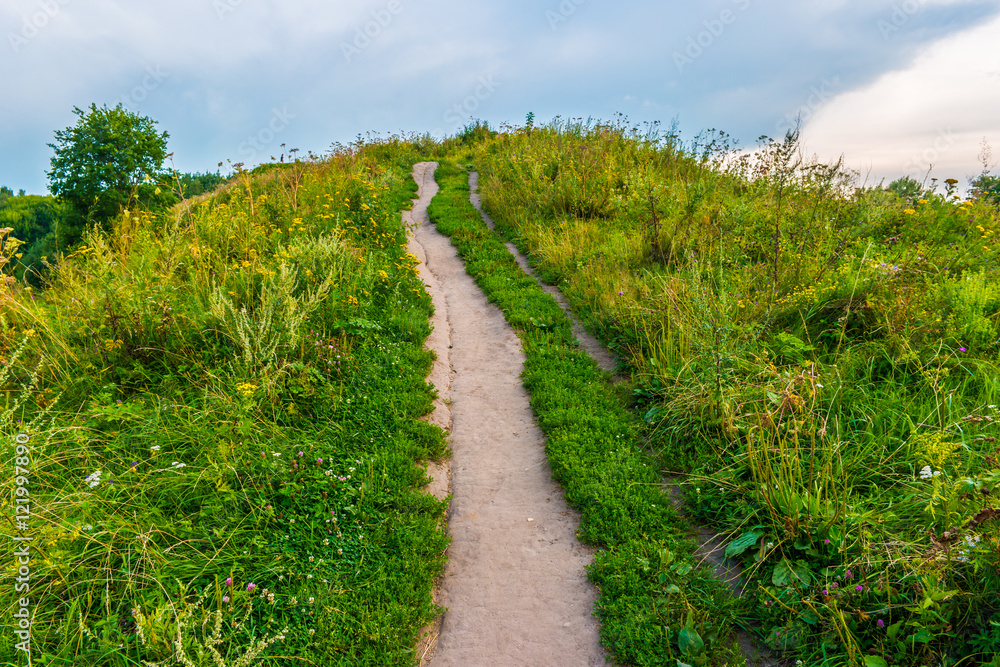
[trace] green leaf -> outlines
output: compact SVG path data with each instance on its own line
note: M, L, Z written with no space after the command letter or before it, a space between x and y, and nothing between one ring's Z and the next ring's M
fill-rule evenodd
M808 585L812 579L812 574L807 564L802 561L796 561L794 564L787 559L783 559L775 566L772 576L772 582L775 586L784 587L795 586L799 584Z
M887 661L881 657L869 655L864 655L864 661L865 667L888 667Z
M702 654L705 649L705 644L701 637L691 624L681 629L679 635L679 648L684 656L690 658L696 657Z
M725 551L725 557L730 558L741 554L747 549L753 546L763 534L763 531L758 530L754 530L746 533L728 545Z
M772 575L772 584L779 587L784 587L791 586L796 577L792 569L791 563L786 559L782 559L774 568Z

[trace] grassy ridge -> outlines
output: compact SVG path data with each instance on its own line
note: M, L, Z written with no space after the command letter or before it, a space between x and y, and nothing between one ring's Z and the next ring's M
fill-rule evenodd
M765 627L767 641L812 665L1000 664L1000 515L995 498L1000 489L1000 288L997 213L992 202L958 198L954 178L925 189L912 182L859 190L843 168L800 160L794 136L734 159L723 136L706 136L692 146L618 125L556 124L510 131L483 141L477 154L484 202L501 232L525 248L542 276L560 286L575 308L627 362L636 386L634 408L651 430L662 468L687 476L687 512L733 537L728 553L743 559L753 577L745 608Z
M411 665L417 631L438 613L429 593L445 562L444 505L420 490L426 479L416 461L440 456L446 447L441 431L417 419L431 409L432 392L425 382L433 356L423 348L431 305L409 255L399 213L417 189L408 172L416 157L408 144L392 141L340 151L324 161L266 167L238 177L213 197L161 217L128 210L109 231L91 230L84 246L53 268L51 285L40 292L16 285L0 294L0 377L4 399L0 422L5 442L26 441L21 459L6 445L4 493L9 500L24 485L31 510L18 534L30 538L30 591L17 594L6 584L1 593L0 664L22 664L12 623L22 595L29 600L34 664L64 665L287 664L289 657L326 665ZM4 582L14 581L18 564L4 558ZM16 481L14 463L27 471Z
M706 641L716 657L725 652L714 640L726 635L727 626L720 612L728 603L719 585L691 563L692 542L684 538L685 527L662 490L655 466L637 446L640 429L606 376L577 345L568 320L555 301L519 268L500 238L489 230L469 200L468 173L454 164L442 163L435 176L442 189L430 204L429 216L441 232L450 236L471 275L519 333L527 359L523 377L541 428L547 436L547 451L555 479L565 488L568 501L581 512L580 538L602 548L588 574L601 591L597 610L602 622L602 641L618 661L629 664L662 664L669 656L699 665L707 661Z

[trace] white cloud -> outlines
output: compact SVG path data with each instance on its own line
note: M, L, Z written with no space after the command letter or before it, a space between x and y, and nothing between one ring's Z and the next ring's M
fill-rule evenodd
M994 19L985 24L944 39L926 49L905 69L885 74L863 88L840 95L815 112L801 133L805 149L825 159L835 158L843 152L848 164L875 179L894 179L907 174L922 180L930 164L934 165L933 175L941 179L952 177L962 180L979 172L977 157L983 136L996 143L1000 138L1000 117L995 113L1000 106L1000 53L995 46L1000 36L1000 19Z

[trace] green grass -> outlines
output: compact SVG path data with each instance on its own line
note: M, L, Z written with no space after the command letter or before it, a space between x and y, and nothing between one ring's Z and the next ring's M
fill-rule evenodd
M856 189L840 166L797 162L795 140L766 144L758 155L727 159L724 137L705 137L692 146L620 125L551 124L482 140L475 154L484 202L503 236L518 243L544 278L560 286L577 312L625 360L635 385L633 411L647 425L660 468L686 477L687 514L733 536L730 553L743 559L753 579L743 605L770 644L811 665L988 665L1000 651L1000 559L1000 522L993 511L1000 486L1000 408L1000 295L996 211L988 201L963 201L954 194L955 183L904 196L891 188Z
M30 590L16 595L12 584L1 592L0 664L25 664L13 623L24 594L32 617L32 664L62 665L215 664L255 664L288 664L290 655L310 665L412 665L418 630L439 614L430 592L445 563L444 504L420 490L426 480L419 462L445 454L443 433L418 419L430 410L434 391L424 382L433 358L423 347L432 306L404 246L406 237L399 213L417 189L408 172L417 155L408 143L389 141L335 154L330 159L246 171L209 199L162 216L128 210L109 231L91 230L84 246L51 269L51 284L41 291L18 285L0 297L0 377L4 399L0 422L6 440L27 439L20 462L8 446L3 483L7 499L26 487L31 511L20 534L30 538ZM19 565L12 556L4 559L5 581L12 582ZM27 471L18 483L15 462Z
M587 543L601 547L588 574L602 592L596 610L602 622L602 642L619 662L631 664L667 664L670 657L700 665L726 656L727 614L720 613L729 605L722 586L690 560L694 544L684 536L686 529L663 490L654 462L640 448L640 427L605 374L577 345L568 319L553 299L519 268L499 236L489 231L468 199L467 171L446 161L435 172L441 189L430 205L430 218L441 232L451 237L469 272L520 335L527 359L523 375L539 425L547 436L546 449L555 479L565 488L567 500L582 513L578 536Z

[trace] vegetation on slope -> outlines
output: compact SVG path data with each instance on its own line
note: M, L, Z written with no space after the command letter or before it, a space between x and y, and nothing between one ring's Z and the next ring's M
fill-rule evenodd
M727 553L744 561L752 577L744 607L761 624L768 642L814 665L1000 664L1000 538L998 421L1000 417L1000 292L997 212L989 197L961 201L952 179L904 200L891 187L856 190L839 166L802 162L793 136L734 159L723 137L710 135L688 148L672 136L641 135L623 125L554 124L513 130L483 142L477 155L485 203L501 231L524 247L545 278L560 285L578 311L623 356L635 381L635 408L647 424L664 472L684 474L689 514L733 536Z
M53 266L46 289L11 283L0 295L0 378L4 399L0 425L8 443L4 495L19 502L15 535L31 539L27 590L6 586L1 593L0 663L19 664L16 629L23 598L28 599L33 662L48 665L287 664L287 655L316 664L412 665L416 633L438 613L429 591L444 562L443 504L419 490L426 478L416 461L442 455L446 447L440 430L416 419L431 409L432 391L424 381L433 357L423 347L431 305L404 246L406 236L398 212L416 189L408 171L415 157L411 145L393 141L345 148L323 161L279 165L258 178L243 171L217 195L165 215L126 209L106 230L91 226L82 246ZM4 559L5 581L14 582L20 566L15 559ZM18 246L8 238L0 265L12 259Z
M685 527L662 488L654 464L637 446L638 426L605 374L577 344L569 320L551 296L521 270L499 236L489 230L469 200L468 172L447 162L435 172L441 189L429 208L430 217L440 231L449 236L466 263L467 270L519 334L527 358L523 376L539 424L547 438L546 451L556 480L565 488L567 501L581 512L580 540L604 548L597 553L589 576L602 592L596 610L602 621L602 642L618 661L629 664L706 664L710 656L719 660L732 655L724 649L729 629L725 612L728 602L723 588L704 567L696 567L692 559L693 543L685 537Z

